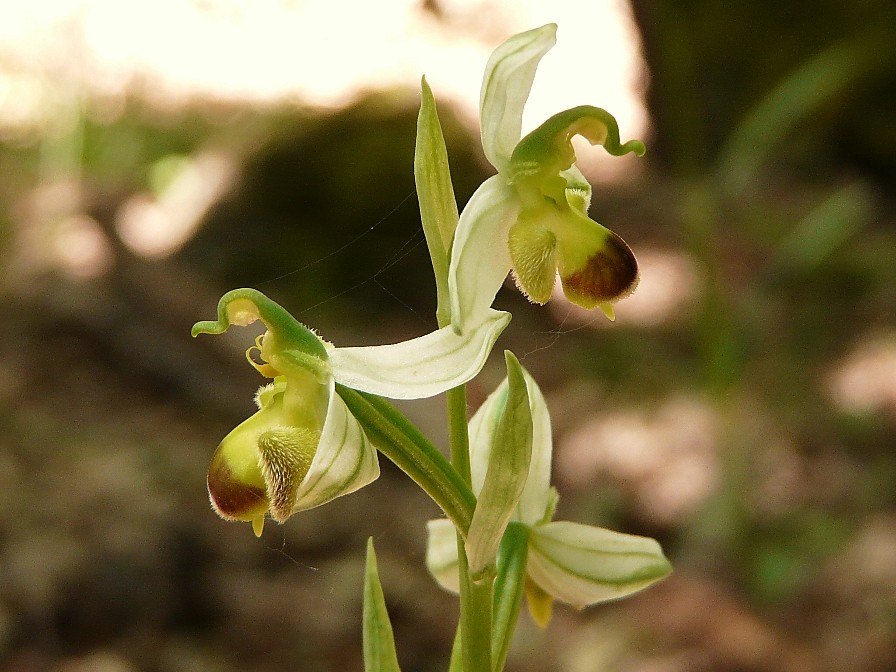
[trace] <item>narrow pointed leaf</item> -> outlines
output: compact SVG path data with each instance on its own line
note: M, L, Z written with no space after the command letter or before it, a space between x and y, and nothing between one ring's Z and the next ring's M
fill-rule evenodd
M493 420L496 422L486 475L480 492L466 541L470 575L476 580L484 579L493 571L497 550L506 527L516 507L528 476L532 450L532 420L526 383L523 370L515 356L507 350L505 356L508 373L507 395Z
M654 539L615 532L601 528L569 522L553 522L533 528L530 540L528 570L531 577L538 585L555 598L577 607L582 607L599 602L621 598L643 589L669 574L672 568Z
M389 618L378 574L376 557L372 539L368 539L365 570L363 616L363 645L365 672L400 672L394 642L393 630Z
M437 291L439 326L445 326L450 320L450 304L448 296L448 262L451 245L458 220L458 211L451 180L447 151L432 92L425 78L422 78L421 105L417 123L417 133L414 163L415 181L422 223L434 269Z
M401 469L425 491L440 507L463 535L467 534L476 502L475 497L466 483L439 450L404 416L384 399L339 385L336 390L376 448Z
M515 520L531 525L541 523L549 506L551 496L550 482L552 450L552 432L550 416L541 390L528 372L523 368L532 421L532 448L528 476L514 516ZM469 423L472 487L477 496L482 489L488 467L495 432L498 426L494 420L506 398L508 382L506 378L474 414Z
M488 309L463 333L459 333L450 325L421 337L395 344L363 347L329 348L329 358L336 381L350 388L394 399L410 399L434 396L469 381L481 370L496 340L511 319L508 313Z
M461 624L458 623L450 657L448 672L464 672L463 663L463 642Z
M480 108L482 144L487 158L500 172L505 168L521 133L523 109L530 92L538 64L545 53L556 44L556 24L548 24L539 28L515 35L504 42L493 52L486 66L480 96Z

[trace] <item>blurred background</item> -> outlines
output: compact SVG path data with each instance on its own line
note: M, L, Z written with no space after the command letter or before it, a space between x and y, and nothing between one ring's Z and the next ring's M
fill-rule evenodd
M547 632L522 617L508 669L553 672L883 672L896 669L896 14L887 0L720 3L709 0L390 0L335 4L321 0L191 0L124 3L107 0L0 1L0 301L0 669L4 672L332 671L361 669L360 604L364 541L373 535L404 671L445 670L456 617L456 599L439 591L424 571L424 522L438 512L389 462L373 486L253 536L248 525L226 524L210 512L204 485L207 462L220 439L251 412L259 377L242 359L252 333L191 340L190 325L213 316L218 296L236 286L256 286L338 345L378 344L421 335L434 327L434 288L418 217L412 166L420 74L426 74L439 102L459 205L492 170L480 151L476 113L482 69L491 50L510 34L555 20L559 42L539 69L523 130L576 103L598 104L618 116L623 136L647 141L647 157L614 159L583 149L581 164L595 185L592 216L625 236L642 264L638 293L618 305L616 324L557 300L532 307L510 286L496 301L515 316L498 346L513 349L540 382L553 415L561 518L658 537L676 567L673 577L630 600L577 612L559 607ZM442 398L401 406L444 447ZM498 356L470 386L471 407L479 404L504 374Z

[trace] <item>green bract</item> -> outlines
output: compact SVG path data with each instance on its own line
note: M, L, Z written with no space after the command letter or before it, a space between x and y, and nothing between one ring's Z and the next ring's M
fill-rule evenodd
M496 401L498 407L490 421L490 449L487 464L478 465L485 475L478 494L478 499L466 541L470 575L477 580L492 578L496 554L502 537L526 484L530 466L533 431L526 380L522 368L513 353L505 352L508 375L502 396Z
M339 395L334 393L335 384L394 398L421 398L435 395L468 381L480 371L497 337L508 321L509 314L490 311L461 337L450 326L400 344L336 349L294 319L286 310L254 289L239 289L226 293L219 302L217 320L196 323L191 333L223 334L231 325L246 326L261 319L267 330L246 353L252 366L274 382L260 389L256 399L259 410L225 437L212 458L207 484L214 509L224 518L251 522L260 535L266 511L280 523L297 511L317 506L361 487L376 479L379 473L375 450Z
M587 309L598 307L613 319L613 303L634 291L639 274L633 253L619 236L587 217L592 189L576 167L571 138L577 134L617 156L631 152L642 155L645 147L637 140L620 144L618 125L612 115L598 107L582 106L558 113L520 140L522 114L539 60L554 45L556 26L551 24L512 37L496 49L486 67L480 102L482 142L486 156L499 171L476 191L461 215L453 242L449 279L453 320L459 324L489 307L508 272L512 269L519 288L535 303L548 301L558 272L568 299Z
M671 568L655 540L576 523L551 520L556 503L556 492L549 485L552 448L550 419L542 393L530 375L523 370L528 396L532 433L531 457L526 484L513 509L512 520L528 528L528 552L526 562L526 593L532 618L543 626L550 617L550 602L554 599L579 607L623 597L644 588L667 575ZM490 488L489 466L496 443L501 441L501 421L510 390L506 379L476 413L469 423L473 491L479 495ZM458 560L454 528L448 520L440 519L428 522L427 567L443 588L454 591L458 589Z

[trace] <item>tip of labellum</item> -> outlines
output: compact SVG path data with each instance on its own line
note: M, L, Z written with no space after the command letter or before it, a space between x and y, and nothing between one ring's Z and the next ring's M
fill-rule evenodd
M612 304L617 301L630 295L636 288L639 280L638 265L635 257L631 250L621 237L607 229L608 235L603 246L597 250L587 261L583 267L567 274L561 273L564 292L568 299L573 303L587 309L600 308L609 319L614 320L615 316Z
M259 515L251 520L253 532L258 539L262 536L265 519L264 515Z
M259 517L263 517L269 506L266 492L263 487L247 483L235 477L226 460L213 458L208 474L207 480L208 490L212 507L218 515L226 520L239 521L253 521Z

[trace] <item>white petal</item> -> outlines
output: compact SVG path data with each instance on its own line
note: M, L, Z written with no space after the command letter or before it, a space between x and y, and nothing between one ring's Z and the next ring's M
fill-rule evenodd
M464 331L471 323L475 324L491 306L511 267L511 261L508 244L508 231L518 216L520 204L515 191L502 176L496 175L485 181L473 195L461 214L452 248L448 279L451 298L452 324L456 330Z
M338 348L329 347L329 360L336 381L350 388L394 399L410 399L430 397L467 382L481 370L496 340L511 319L508 313L488 309L477 323L467 328L466 333L459 333L450 325L421 337L395 344L378 346Z
M335 393L334 383L331 379L327 413L319 444L308 472L298 489L294 512L318 506L342 495L351 493L376 479L380 475L376 452L353 415L349 412L340 396Z
M552 429L547 407L541 391L529 373L524 368L533 426L533 441L529 475L513 519L532 525L540 523L551 499L550 484L552 449ZM489 460L494 431L497 426L497 413L507 394L507 380L505 379L476 412L469 422L472 488L477 497L481 491Z
M600 528L568 522L554 522L532 529L527 568L530 576L540 587L557 599L578 607L623 597L642 589L667 575L672 570L657 541L649 538L624 534Z
M556 43L556 24L548 24L539 28L513 36L500 45L492 54L486 66L480 97L480 122L483 148L488 159L500 171L504 170L521 135L523 108L529 95L539 61Z
M455 593L459 593L459 575L456 531L454 525L447 518L431 520L427 522L427 530L428 534L426 556L426 566L434 578L444 589Z
M469 421L468 428L470 447L471 473L471 484L474 494L478 497L482 489L488 466L493 438L497 426L500 406L506 398L508 385L506 378L477 410Z

